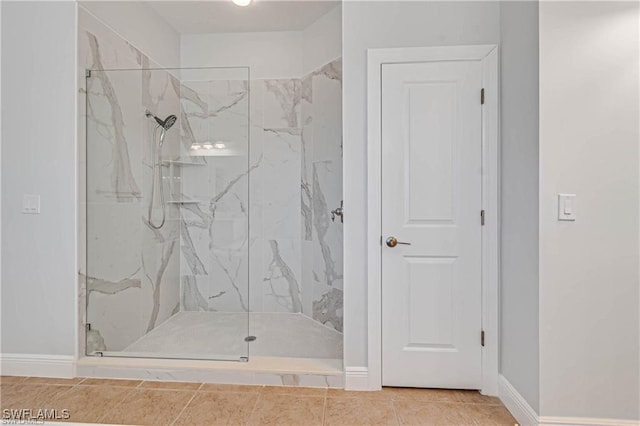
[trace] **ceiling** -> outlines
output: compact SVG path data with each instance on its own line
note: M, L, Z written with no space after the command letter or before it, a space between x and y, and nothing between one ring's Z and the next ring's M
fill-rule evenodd
M322 16L339 4L339 0L312 1L300 0L295 1L255 0L248 7L238 7L229 0L199 1L183 1L148 1L147 4L178 32L182 34L245 32L290 31L303 30Z

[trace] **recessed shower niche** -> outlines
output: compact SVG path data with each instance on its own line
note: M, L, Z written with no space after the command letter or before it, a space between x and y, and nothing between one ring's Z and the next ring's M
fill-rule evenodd
M323 59L304 49L322 29L340 25L339 3L321 13L305 27L286 30L181 35L182 66L166 69L80 8L80 56L87 71L84 84L86 150L85 257L81 263L81 292L86 310L81 312L83 337L80 348L86 356L251 361L254 357L299 358L317 360L342 368L342 223L330 215L342 203L342 97L340 45ZM290 66L283 66L282 57L272 57L270 65L251 53L253 46L283 40L297 49L287 53ZM214 47L222 42L232 46L240 36L245 40L232 55Z

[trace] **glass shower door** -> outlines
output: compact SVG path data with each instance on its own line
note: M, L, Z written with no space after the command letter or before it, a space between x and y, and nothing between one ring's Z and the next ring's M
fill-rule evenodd
M86 135L86 218L86 251L87 355L200 359L245 360L248 356L248 254L249 73L247 68L220 69L193 69L91 70L86 79L87 130Z

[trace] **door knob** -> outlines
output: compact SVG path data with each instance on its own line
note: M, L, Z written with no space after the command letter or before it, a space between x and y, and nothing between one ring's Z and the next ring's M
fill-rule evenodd
M386 241L387 246L392 248L397 246L398 244L405 245L411 245L411 243L406 242L402 242L398 241L396 237L392 236L391 236L387 238Z

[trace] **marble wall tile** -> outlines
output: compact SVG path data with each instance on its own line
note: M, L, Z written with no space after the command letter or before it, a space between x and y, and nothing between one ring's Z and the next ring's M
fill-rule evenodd
M248 295L249 297L248 278L248 257L244 248L239 251L227 248L213 250L211 254L212 262L210 280L210 292L207 297L210 311L231 312L247 312L249 308Z
M301 79L256 81L250 82L249 151L251 165L249 200L249 264L250 310L256 312L301 312L338 330L342 329L341 316L342 260L342 225L329 221L329 210L340 205L342 184L341 177L341 64L338 60ZM289 283L274 261L274 243L278 252L284 252L285 269L292 272L297 290L291 290ZM218 84L218 96L224 97L232 85ZM224 281L225 272L218 271L211 277L212 281ZM229 309L222 296L216 309ZM295 256L286 254L293 243L296 251ZM243 134L238 128L230 133ZM324 145L316 149L316 144Z
M140 205L119 203L105 204L98 204L92 203L87 205L87 238L89 251L87 259L87 270L89 276L105 279L111 281L117 281L140 269L142 260L141 256L142 230L140 218Z
M261 312L263 303L263 292L262 281L264 269L263 263L264 237L262 222L264 198L264 153L263 144L265 135L264 128L264 104L263 100L264 86L262 80L251 80L250 85L250 130L249 151L251 168L250 175L249 200L249 259L250 267L249 271L250 307L251 312Z
M313 126L313 161L336 160L342 160L342 105L341 60L339 59L326 65L312 75L312 82L313 102L312 106Z
M215 311L248 311L249 241L248 231L249 209L249 153L249 88L247 80L209 80L183 82L183 87L189 86L182 101L183 109L182 115L187 123L183 128L184 147L194 141L201 143L225 143L226 149L214 152L219 155L201 157L206 167L187 167L182 170L182 197L202 199L202 204L184 204L181 209L183 218L182 253L183 310L198 310L205 309Z
M312 196L312 169L314 132L313 119L312 86L312 76L308 76L301 80L301 119L302 123L301 142L301 202L302 224L302 238L307 241L312 241L312 208L311 204Z
M143 53L136 48L93 16L82 9L79 9L78 16L80 33L79 38L79 50L80 58L85 66L97 63L97 56L95 51L88 46L88 41L85 37L85 33L92 33L98 41L100 53L100 62L103 66L98 68L86 66L86 68L93 69L103 69L124 70L141 69Z
M121 350L179 310L300 312L341 332L342 328L342 225L329 220L329 211L339 205L342 195L341 60L335 61L300 79L261 80L223 79L179 80L176 74L148 69L158 67L150 59L87 16L80 40L81 60L87 68L142 69L146 71L108 72L88 80L87 132L92 138L87 144L88 271L80 270L81 294L86 290L89 307L86 318L94 327L89 340L93 350ZM154 161L152 143L154 124L142 116L146 109L163 118L172 113L179 117L175 128L168 133L161 159L188 159L203 166L163 168L166 199L190 198L200 202L167 205L167 222L161 230L152 229L147 218ZM234 148L230 156L192 157L191 143L222 142ZM159 200L155 200L154 222L160 218ZM121 250L112 250L119 239Z
M330 211L340 206L343 199L342 190L342 110L341 59L337 59L314 72L308 77L311 81L311 101L309 106L311 118L312 138L310 149L312 200L311 204L313 232L311 253L303 249L303 256L312 256L312 281L306 281L302 291L312 298L311 318L339 331L343 330L343 226L338 217L335 222L330 220Z
M263 80L264 84L263 103L264 101L264 128L300 128L300 79L280 79L278 80Z
M343 244L342 225L337 217L337 222L331 221L329 215L330 205L337 205L342 198L342 162L325 161L314 163L314 177L313 181L314 193L313 203L314 219L313 262L313 301L312 318L336 329L342 332L342 324L343 252Z
M212 219L210 226L210 259L212 271L210 275L214 295L219 295L214 299L210 299L210 304L215 310L233 312L249 310L248 265L249 238L248 231L248 165L246 156L234 156L230 157L211 157L211 163L214 168L211 173L215 179L212 178L210 208Z
M278 239L282 238L295 239L300 239L301 229L301 217L300 210L301 190L300 186L301 178L300 159L301 133L299 129L265 129L264 134L263 145L262 198L262 231L265 239Z
M249 82L245 80L230 80L218 81L214 80L209 82L209 138L211 142L223 142L235 156L242 156L246 159L248 155L249 131ZM245 170L248 165L244 164Z
M139 308L146 324L145 334L150 331L179 310L180 285L178 280L179 274L179 259L178 254L179 246L177 237L172 237L160 244L153 244L148 248L142 249L143 257L142 295Z
M183 275L181 278L181 311L209 311L209 303L208 301L210 292L209 287L209 277L205 276Z
M87 130L88 134L87 167L92 172L87 175L87 202L137 202L141 197L141 162L142 146L138 143L142 138L142 129L143 123L140 117L140 105L142 94L142 81L139 71L124 71L120 73L99 71L94 71L87 83L88 96L87 107Z
M175 115L179 120L166 134L162 150L162 159L179 159L181 138L180 131L181 126L180 101L180 81L169 71L161 70L159 65L144 56L143 63L146 69L142 71L142 102L144 109L163 119L170 115ZM145 124L144 129L146 133L144 139L144 147L143 164L148 165L151 158L148 150L153 136L152 131L157 127L151 118L144 117Z
M140 303L142 299L140 287L131 286L124 289L118 289L113 292L105 292L91 289L92 280L88 279L87 283L88 299L88 321L91 325L92 339L87 341L87 353L91 354L94 350L120 351L146 333L147 324L140 313ZM98 346L101 338L104 345ZM140 285L139 280L134 285Z
M93 168L109 168L109 173L105 173L102 180L96 178L88 183L88 200L93 201L116 198L119 202L126 202L140 197L139 168L140 148L127 142L134 139L139 141L141 129L140 110L141 86L142 82L140 72L123 71L115 73L95 72L88 82L87 89L92 95L87 103L88 129L100 147L87 151L93 161ZM139 51L83 12L80 16L81 24L79 35L80 59L83 63L84 68L96 70L111 69L124 69L135 70L143 67L144 55ZM83 24L91 24L91 28L84 27ZM102 163L101 159L112 163Z
M180 259L181 275L191 275L196 276L209 274L208 255L210 243L209 230L211 220L209 212L205 203L199 203L197 204L185 204L181 206L180 230Z
M302 313L308 317L313 319L313 305L314 295L313 288L314 284L313 267L313 260L314 262L313 252L314 246L313 241L302 240L301 245L301 281L302 303Z
M188 158L192 153L190 149L191 145L196 142L203 143L209 141L209 132L208 119L209 111L208 96L209 86L207 81L182 81L180 91L181 110L180 115L181 119L180 126L182 142L181 149L181 157Z
M281 239L277 240L264 240L263 263L265 269L263 277L263 292L264 296L263 307L263 312L292 312L296 313L302 311L302 303L300 279L300 239Z
M86 229L80 231L87 235L86 256L86 271L82 267L79 275L80 295L86 295L87 309L81 318L92 325L87 337L87 350L120 351L177 311L179 304L179 210L169 204L166 209L166 223L160 230L150 227L148 216L155 159L152 150L153 122L144 116L145 108L160 116L179 113L179 86L175 77L165 71L149 71L157 66L144 55L84 11L80 11L79 52L81 67L94 70L79 101L86 103L86 135L80 138L80 144L87 155L86 172L87 206ZM176 130L168 132L161 158L171 158L177 150L180 139ZM152 215L158 221L161 211L158 199ZM171 181L165 179L162 185L168 190ZM81 326L81 338L85 338L83 322Z
M342 288L343 270L342 251L343 227L339 217L332 221L330 215L330 210L340 205L342 198L342 163L335 161L322 161L313 163L313 190L314 246L314 275L318 281L331 287Z

